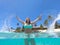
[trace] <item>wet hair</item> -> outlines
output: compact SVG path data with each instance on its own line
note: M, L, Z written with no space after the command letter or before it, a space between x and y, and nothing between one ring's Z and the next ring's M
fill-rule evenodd
M29 23L27 19L26 22L26 23L30 24L31 23L29 18L28 17L29 21Z

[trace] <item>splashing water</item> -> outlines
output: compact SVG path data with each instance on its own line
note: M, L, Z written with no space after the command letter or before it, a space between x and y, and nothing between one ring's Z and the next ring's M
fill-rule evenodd
M47 33L48 31L48 34L57 38L58 36L54 31L56 21L60 20L60 15L59 13L57 17L49 27Z
M11 28L10 30L11 19L15 16L10 15L12 16L10 16L6 19L4 20L3 25L0 31L1 32L10 32Z

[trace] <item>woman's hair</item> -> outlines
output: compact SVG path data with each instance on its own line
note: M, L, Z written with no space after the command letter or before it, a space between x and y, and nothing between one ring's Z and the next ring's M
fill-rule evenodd
M26 23L30 24L31 22L30 23L30 18L26 18Z

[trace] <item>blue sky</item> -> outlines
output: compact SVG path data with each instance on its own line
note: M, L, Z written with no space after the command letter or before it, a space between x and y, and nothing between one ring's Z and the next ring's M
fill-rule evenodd
M60 0L0 0L0 28L1 28L5 19L11 20L9 22L12 28L13 26L15 28L16 27L16 23L19 23L16 19L15 15L16 16L17 15L18 16L23 20L25 20L26 17L29 17L32 21L36 18L41 14L42 14L42 20L37 22L37 25L39 25L43 23L44 21L44 19L46 19L48 14L50 14L55 17L56 17L56 16L60 11ZM9 17L14 17L11 19L9 19ZM20 26L22 25L20 22ZM8 23L7 24L8 26Z

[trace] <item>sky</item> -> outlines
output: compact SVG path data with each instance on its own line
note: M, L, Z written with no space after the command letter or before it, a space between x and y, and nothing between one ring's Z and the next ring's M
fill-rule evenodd
M8 26L10 24L11 27L15 28L17 23L19 23L21 28L22 24L16 19L16 16L20 16L18 17L21 18L24 22L25 20L25 18L28 17L32 20L31 21L35 20L41 13L42 15L42 20L38 21L37 24L38 25L43 24L44 20L47 19L48 14L53 15L51 16L56 17L59 12L60 14L60 0L0 0L0 29L4 24L5 20L9 20L6 22Z

